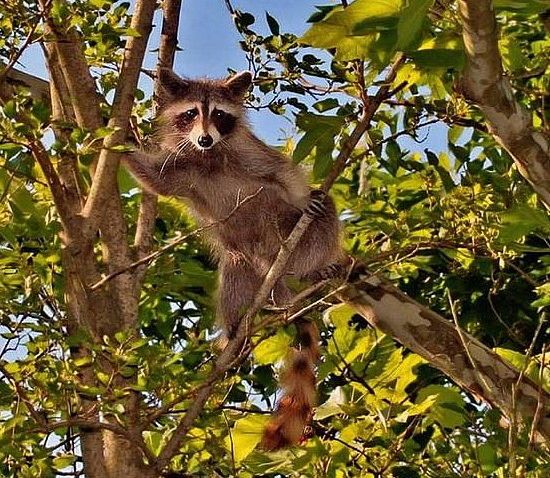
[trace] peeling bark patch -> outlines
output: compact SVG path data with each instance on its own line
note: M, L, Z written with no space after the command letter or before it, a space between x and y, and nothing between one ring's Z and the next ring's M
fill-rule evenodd
M485 349L476 343L471 343L469 347L469 352L475 362L480 364L480 366L484 366L491 367L498 376L505 380L514 379L516 376L517 371L504 363L504 362L494 360L499 357L493 352Z

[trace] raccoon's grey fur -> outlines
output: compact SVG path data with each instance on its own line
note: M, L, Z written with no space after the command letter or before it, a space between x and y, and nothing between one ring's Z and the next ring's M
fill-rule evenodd
M232 337L242 315L251 303L284 240L289 234L310 202L310 191L302 171L289 158L265 144L250 131L246 118L243 99L251 83L251 74L245 71L226 80L191 80L180 78L169 69L161 69L158 74L163 93L159 99L160 106L157 151L132 153L125 159L125 163L137 180L147 189L158 194L183 198L201 223L206 224L226 218L239 202L262 189L254 198L237 208L229 218L208 231L207 237L219 262L218 317L226 336ZM339 238L340 228L332 199L323 196L312 223L289 260L286 274L301 278L313 277L342 258ZM304 425L305 417L286 437L284 430L276 432L283 436L266 442L266 448L275 448L296 441L296 428ZM291 297L282 277L272 293L275 303L283 303ZM305 399L310 411L313 396ZM309 342L317 340L313 332ZM279 421L286 427L286 418ZM301 410L304 416L310 412Z

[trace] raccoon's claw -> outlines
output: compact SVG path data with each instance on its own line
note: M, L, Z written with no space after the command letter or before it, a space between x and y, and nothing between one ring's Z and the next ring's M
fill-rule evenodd
M324 216L326 213L326 206L324 203L326 197L326 193L321 190L317 189L310 192L310 201L304 212L308 215L314 218Z

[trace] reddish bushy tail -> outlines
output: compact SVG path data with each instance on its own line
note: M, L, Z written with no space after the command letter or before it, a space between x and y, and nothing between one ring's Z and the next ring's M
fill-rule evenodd
M267 424L262 441L262 448L271 451L299 443L304 433L305 428L311 420L316 397L316 387L315 366L319 357L319 332L317 326L312 322L301 320L297 323L299 348L293 348L280 380L283 394L277 405L276 411L271 421Z

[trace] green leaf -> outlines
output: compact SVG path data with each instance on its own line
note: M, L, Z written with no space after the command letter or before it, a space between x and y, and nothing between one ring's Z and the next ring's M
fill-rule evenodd
M105 5L109 3L107 0L90 0L90 4L95 7L97 8L101 8Z
M66 2L59 0L53 0L50 12L53 18L57 23L61 23L64 19L65 21L69 15L69 10Z
M50 110L49 106L45 103L40 101L34 101L31 109L30 114L40 123L47 123L50 118Z
M322 420L327 418L344 412L340 406L346 402L345 396L342 388L337 386L331 393L326 401L315 409L315 420Z
M397 28L397 49L403 51L413 48L414 44L420 39L424 23L427 17L427 13L433 4L435 0L409 0L408 5L400 12Z
M4 105L2 109L2 110L4 114L7 118L14 119L17 113L17 108L16 104L14 100L8 100Z
M431 69L436 68L453 68L457 70L461 70L465 61L464 53L460 50L444 49L425 49L407 53L408 55L419 67Z
M533 208L526 204L517 204L511 209L500 215L501 225L498 238L499 242L506 244L512 243L524 236L539 230L545 232L550 231L550 220L547 215L543 210Z
M503 63L506 69L512 72L525 69L528 62L528 60L516 38L510 37L500 39L499 46L501 52Z
M536 14L541 13L547 10L549 6L548 0L493 0L493 5L497 11L506 10L519 13L526 14Z
M306 132L297 144L292 157L297 164L308 156L315 147L317 147L317 153L325 153L325 157L332 154L335 136L340 133L344 120L342 117L334 116L326 116L316 115L308 113L299 115L297 119L297 126Z
M418 50L406 52L407 54L414 62L419 67L426 69L452 68L458 70L462 69L465 61L464 49L461 37L454 33L448 32L443 32L436 36L423 41Z
M93 362L93 358L89 355L88 355L74 359L74 365L77 367L83 367L92 363Z
M36 207L33 195L22 185L9 192L10 203L18 209L21 213L26 214L33 215L36 211Z
M56 470L61 471L66 468L74 464L76 460L76 458L74 455L70 455L66 454L68 455L62 455L55 457L52 461L53 466Z
M499 466L498 461L498 456L494 446L489 443L484 443L477 447L477 454L482 470L487 476L494 472Z
M391 468L391 474L392 478L420 478L421 476L417 470L411 466L398 465Z
M348 327L348 323L356 312L354 308L347 304L339 304L329 308L325 312L325 317L327 317L334 326L339 327Z
M546 283L539 286L535 289L539 298L531 303L533 307L546 307L550 305L550 282L546 282Z
M475 257L470 250L462 248L458 248L456 249L441 249L442 252L448 257L458 262L464 269L468 270L475 260Z
M158 456L161 450L164 443L164 437L163 433L155 431L143 431L143 435L145 443L149 450L152 452L154 456Z
M272 34L276 36L280 35L280 28L278 23L276 19L271 16L267 11L266 14L266 19L269 27Z
M404 392L406 387L408 386L417 379L417 372L419 365L427 363L425 359L415 354L409 354L402 360L398 368L395 372L395 374L397 377L397 381L395 387L396 391L400 391Z
M323 112L328 111L335 108L339 106L339 101L335 98L327 98L327 99L319 101L313 104L313 108L322 113Z
M108 385L108 384L110 380L110 376L104 372L98 371L97 370L96 375L100 382L104 385Z
M448 142L452 144L456 144L462 135L465 129L464 127L460 126L452 125L448 130Z
M283 359L288 352L293 340L291 336L287 334L284 330L280 329L274 336L270 337L263 341L254 349L253 354L255 361L259 364L273 364Z
M12 390L8 384L3 381L1 382L0 383L0 407L12 405L14 394Z
M527 364L527 357L519 352L499 347L494 348L494 350L498 355L502 357L519 371L524 370L527 376L536 383L540 383L539 366L537 361L531 358Z
M8 143L4 143L0 144L0 151L4 151L8 154L8 158L13 156L17 153L23 150L23 146L22 145L6 142Z
M19 372L20 368L21 368L19 364L15 362L11 362L4 365L5 370L9 373L11 374L15 374Z
M234 20L235 18L235 23L238 29L242 31L242 30L246 31L251 25L255 23L255 17L251 14L247 12L242 12L236 9Z
M400 3L392 0L357 0L345 9L339 7L334 9L320 21L314 24L303 36L299 41L314 47L327 49L336 48L335 58L339 60L368 59L371 55L373 46L379 38L379 33L386 31L396 31Z
M430 410L429 415L436 421L445 427L452 428L463 425L466 420L466 413L464 407L464 399L456 389L439 385L430 385L420 390L415 403L419 404L432 395L436 398Z
M233 454L233 458L237 464L244 460L254 449L262 439L265 426L270 417L259 415L252 415L237 421L225 440L225 446L228 451Z
M325 177L331 169L333 162L333 156L334 144L332 141L330 142L321 141L323 142L318 142L315 148L315 160L313 170L313 176L315 181L319 181Z

